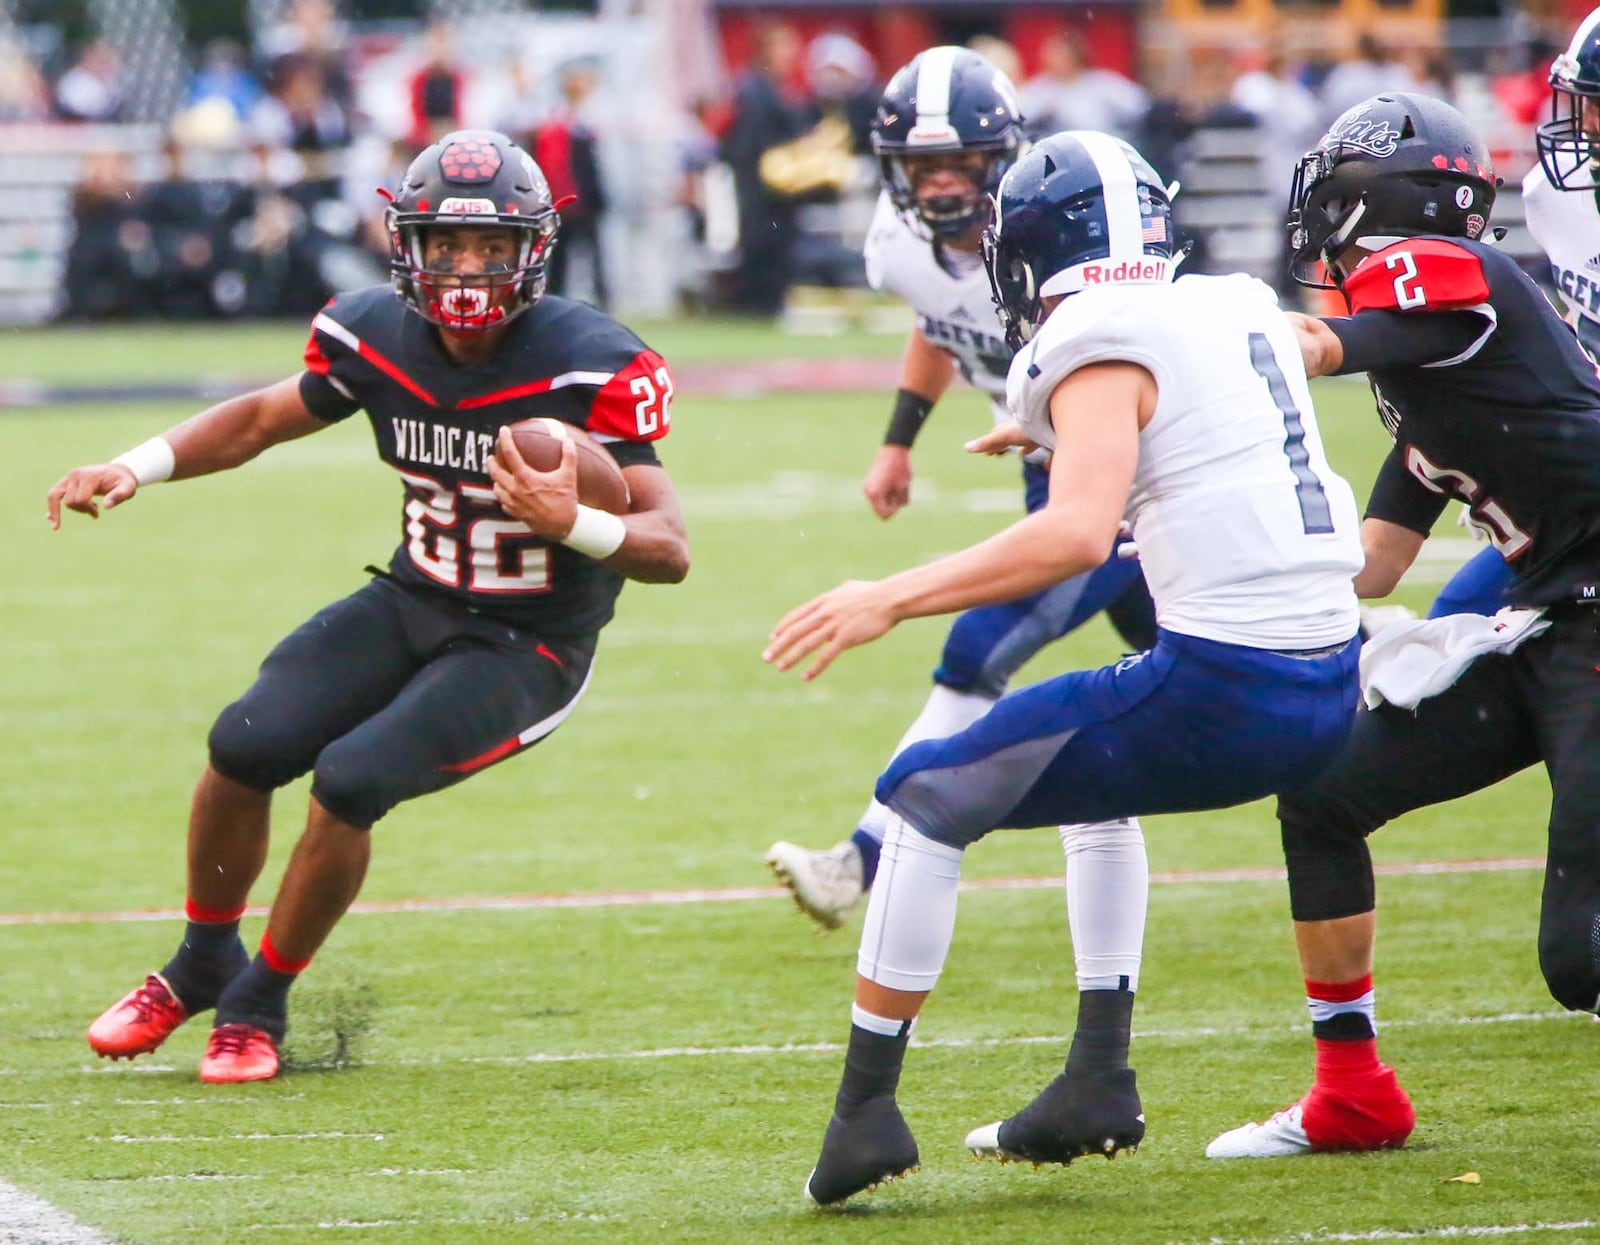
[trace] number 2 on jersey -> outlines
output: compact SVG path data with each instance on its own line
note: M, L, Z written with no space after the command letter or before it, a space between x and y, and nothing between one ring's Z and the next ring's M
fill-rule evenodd
M1282 416L1285 429L1284 451L1296 480L1296 493L1302 518L1303 529L1306 534L1331 534L1335 531L1330 507L1323 486L1310 465L1310 456L1305 444L1305 430L1302 415L1295 403L1267 336L1261 333L1250 333L1249 340L1252 367L1267 383L1270 395Z

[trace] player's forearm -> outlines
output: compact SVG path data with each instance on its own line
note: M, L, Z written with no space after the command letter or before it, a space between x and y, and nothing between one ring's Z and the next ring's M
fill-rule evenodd
M602 560L604 565L629 579L651 583L680 583L687 577L690 563L688 538L681 522L673 516L658 511L630 514L623 519L627 533L622 544L615 552Z
M1343 346L1339 338L1323 320L1302 313L1285 313L1293 328L1300 346L1305 370L1308 378L1330 375L1340 367L1344 358Z
M173 480L195 477L239 467L276 443L304 435L324 425L306 410L298 395L298 379L292 379L218 403L162 434L173 450Z
M1048 509L1036 512L978 545L925 566L894 575L883 581L897 619L930 616L1014 600L1096 567L1110 555L1116 532L1101 533L1063 513Z

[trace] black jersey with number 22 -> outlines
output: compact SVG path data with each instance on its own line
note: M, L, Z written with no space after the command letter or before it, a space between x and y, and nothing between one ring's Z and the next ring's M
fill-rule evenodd
M380 457L397 472L404 486L403 533L389 570L403 584L444 593L475 611L545 635L590 636L610 619L623 578L591 558L534 536L525 525L503 512L495 501L487 467L500 426L535 416L555 417L587 431L606 445L621 466L657 463L652 443L668 433L673 381L665 361L616 320L586 304L548 295L510 323L490 359L480 364L458 364L446 354L434 328L406 309L385 285L338 296L315 317L300 392L312 414L333 422L364 408L370 419Z

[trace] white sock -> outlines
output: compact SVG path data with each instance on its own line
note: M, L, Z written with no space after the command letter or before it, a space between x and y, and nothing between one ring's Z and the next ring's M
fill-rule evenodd
M929 991L936 985L953 938L963 851L927 838L898 815L890 814L875 884L871 890L858 955L858 975L890 989L913 992Z
M893 755L897 756L912 744L925 740L944 738L959 732L983 716L995 704L995 699L987 696L958 692L939 684L935 684L922 711L906 731L897 745ZM888 815L888 809L874 798L869 804L857 823L860 829L879 842L883 841Z
M856 1004L852 1004L852 1025L881 1036L896 1037L909 1035L915 1023L914 1019L909 1021L883 1017L870 1012Z
M1142 831L1136 817L1096 823L1061 826L1059 831L1066 859L1066 899L1079 989L1118 989L1126 978L1126 989L1137 990L1148 897L1148 863Z

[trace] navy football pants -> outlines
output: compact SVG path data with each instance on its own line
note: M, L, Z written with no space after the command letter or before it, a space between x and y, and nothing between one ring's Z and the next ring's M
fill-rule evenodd
M541 638L379 578L352 595L325 608L281 641L263 662L255 685L219 716L209 739L211 765L221 774L256 790L270 791L313 771L312 796L336 817L367 829L401 801L442 789L547 737L572 710L587 683L593 643Z
M986 715L955 736L913 744L893 759L877 785L877 798L930 838L961 849L995 829L1092 822L1128 816L1231 806L1301 785L1330 763L1350 727L1358 697L1358 642L1353 640L1329 654L1294 656L1200 639L1162 630L1155 648L1101 669L1058 676L1002 697Z

